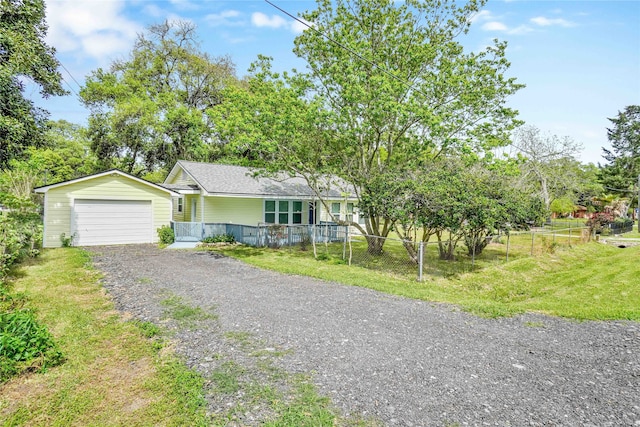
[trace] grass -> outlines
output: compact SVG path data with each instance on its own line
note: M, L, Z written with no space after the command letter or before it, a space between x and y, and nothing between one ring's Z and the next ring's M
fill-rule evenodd
M179 296L174 295L169 295L159 303L164 307L164 314L165 318L170 318L177 321L182 327L195 327L199 321L209 320L213 320L217 319L217 315L206 311L199 307L194 307L184 302Z
M490 250L486 258L478 260L474 269L451 267L451 274L431 274L422 282L418 282L414 272L404 275L392 274L361 267L335 263L332 257L324 261L314 260L312 253L296 250L278 250L238 246L221 251L253 265L290 274L299 274L423 300L456 304L465 310L487 317L509 316L525 312L536 312L582 320L640 320L640 294L637 290L637 279L640 274L640 246L622 249L597 243L588 243L575 246L552 246L548 239L548 250L535 258L525 254L531 249L523 242L523 250L514 253L509 262L494 262Z
M31 373L16 377L0 386L0 426L8 426L150 426L216 426L241 425L249 412L262 424L277 426L376 426L380 423L355 417L343 417L328 398L320 394L306 374L292 374L277 366L275 361L291 352L255 339L252 334L242 331L212 332L211 339L224 341L234 349L226 353L217 353L209 360L215 365L207 377L189 369L175 356L167 339L171 334L170 330L150 322L124 319L115 309L99 282L100 275L90 267L90 257L77 247L44 251L42 258L25 263L16 273L15 289L25 292L38 313L40 321L48 327L66 358L64 363L39 374ZM161 302L165 318L175 321L178 328L190 329L218 319L211 309L203 310L168 292ZM212 413L207 413L207 398L218 404Z
M16 290L23 290L29 295L31 305L37 309L39 319L49 327L66 358L66 362L41 374L29 374L14 378L0 387L0 425L7 426L25 425L46 426L98 425L105 426L121 425L134 426L160 425L167 426L194 426L207 425L203 388L204 380L177 360L172 354L144 336L155 337L158 333L157 328L147 323L126 322L116 311L98 281L99 275L88 267L89 259L83 251L74 248L44 251L41 259L30 261L21 267L15 284Z

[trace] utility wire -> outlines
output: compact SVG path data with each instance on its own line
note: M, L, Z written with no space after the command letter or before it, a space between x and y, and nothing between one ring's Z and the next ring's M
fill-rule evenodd
M71 73L64 65L59 59L57 59L59 64L66 72L77 85L80 89L82 87L79 83ZM72 88L67 79L63 78L63 79L73 94L77 97L79 97L79 94Z
M69 75L72 79L78 86L80 89L82 86L75 78L71 73L58 58L58 61L60 65Z

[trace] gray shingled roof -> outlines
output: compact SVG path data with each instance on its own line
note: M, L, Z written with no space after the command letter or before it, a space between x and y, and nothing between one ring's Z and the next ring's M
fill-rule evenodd
M302 178L296 177L292 178L284 175L279 179L252 176L255 170L246 167L185 161L179 161L178 163L208 194L226 194L268 197L295 197L306 198L313 197L314 193ZM325 196L338 198L342 197L341 190L333 187Z

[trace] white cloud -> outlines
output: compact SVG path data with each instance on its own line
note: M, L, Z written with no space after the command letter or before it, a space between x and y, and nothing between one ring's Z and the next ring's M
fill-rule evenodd
M474 23L475 22L480 21L484 21L494 19L490 11L486 10L482 10L470 17L470 22Z
M575 23L566 20L562 18L548 18L540 16L536 17L530 19L530 22L540 26L554 26L571 27L575 26Z
M142 29L141 25L126 18L123 13L125 5L124 1L107 1L47 0L47 21L49 29L46 41L60 52L76 52L81 55L87 55L102 61L108 60L111 56L125 52L130 49L133 41Z
M180 9L185 10L194 10L199 9L199 5L195 4L188 0L170 0L170 3Z
M520 26L513 28L507 30L508 34L517 35L521 35L529 33L534 31L534 29L526 25L520 25Z
M164 16L166 15L166 11L165 11L154 4L149 4L151 5L147 5L143 8L143 12L145 15L149 15L155 17L159 17Z
M242 25L241 17L242 15L239 11L235 10L227 10L219 13L213 14L209 14L204 18L210 25L215 26L235 26Z
M484 24L483 24L481 28L486 31L507 31L508 27L504 24L500 22L496 21L492 21Z
M262 12L256 12L252 14L251 20L254 25L258 27L263 27L276 28L287 27L288 23L285 19L277 15L273 15L270 17Z
M260 12L256 12L252 14L251 19L252 24L257 27L264 27L277 29L280 28L284 28L289 30L295 34L299 34L313 24L309 23L305 24L293 19L289 20L277 15L273 15L269 16Z
M291 26L291 30L296 34L297 34L301 33L312 25L309 23L306 25L298 21L294 21Z

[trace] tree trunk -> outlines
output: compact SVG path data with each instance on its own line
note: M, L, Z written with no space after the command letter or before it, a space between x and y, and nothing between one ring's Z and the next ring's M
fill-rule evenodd
M367 235L366 238L368 247L367 248L367 252L371 255L382 255L383 251L383 247L385 242L385 238L378 236Z
M436 234L438 240L439 258L443 260L454 260L454 252L457 242L450 238L446 241L442 241L442 231L438 231Z

